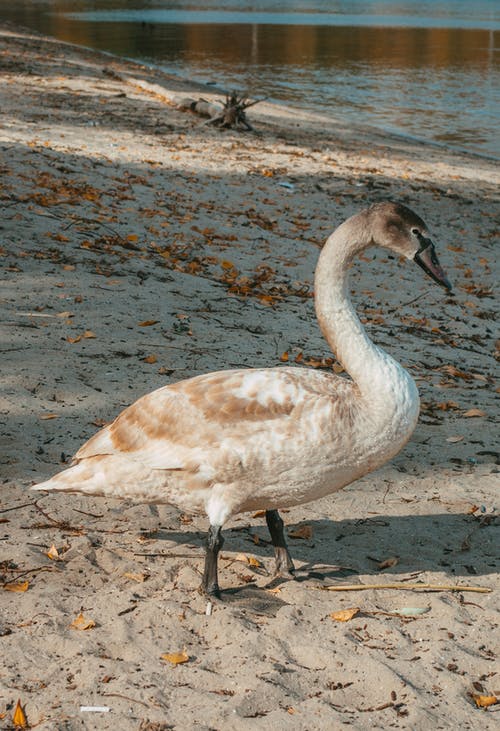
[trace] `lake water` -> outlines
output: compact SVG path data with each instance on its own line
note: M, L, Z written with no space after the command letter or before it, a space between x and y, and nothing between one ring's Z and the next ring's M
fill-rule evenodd
M199 0L168 2L149 0L0 0L0 16L65 40L152 63L168 71L229 90L234 89L334 115L349 124L365 124L494 157L500 157L500 76L499 67L500 27L500 0L298 0L287 2L276 0Z

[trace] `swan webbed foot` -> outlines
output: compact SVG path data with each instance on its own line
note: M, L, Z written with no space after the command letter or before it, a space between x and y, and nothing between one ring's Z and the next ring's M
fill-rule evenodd
M200 591L209 598L220 599L220 590L218 582L218 554L223 545L224 541L221 531L221 526L216 526L210 525L207 537L204 570Z
M295 568L285 540L284 531L284 524L282 519L277 510L266 510L266 522L271 536L271 540L274 548L275 560L275 571L274 576L278 576L286 578L294 579Z

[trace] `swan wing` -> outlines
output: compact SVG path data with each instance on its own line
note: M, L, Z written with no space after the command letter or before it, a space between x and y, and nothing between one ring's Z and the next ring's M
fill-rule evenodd
M152 469L198 471L204 465L224 461L227 470L228 462L241 461L241 456L252 437L285 430L292 420L297 430L297 417L306 402L317 399L323 402L339 396L331 385L344 385L344 379L306 369L292 368L272 368L216 372L200 376L163 387L144 396L122 412L114 421L91 438L75 455L76 461L100 455L120 455L141 463Z

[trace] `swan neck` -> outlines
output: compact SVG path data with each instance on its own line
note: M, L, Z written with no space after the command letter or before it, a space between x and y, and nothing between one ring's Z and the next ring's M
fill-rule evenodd
M381 349L374 345L368 336L353 307L349 291L349 269L353 257L372 243L363 225L364 221L356 217L343 223L328 239L320 256L315 277L315 302L317 317L322 331L333 353L362 392L373 393L374 383L374 375L380 371L382 363L395 362Z

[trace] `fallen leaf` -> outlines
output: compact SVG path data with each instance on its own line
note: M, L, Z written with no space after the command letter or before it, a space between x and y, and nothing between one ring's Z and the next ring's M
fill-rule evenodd
M446 442L451 443L456 443L461 441L465 438L462 436L456 435L458 436L451 436L446 439Z
M106 420L102 418L96 418L90 423L93 425L97 427L101 427L106 426L109 422Z
M48 414L44 414L39 417L42 420L48 420L55 419L59 417L59 415L55 413L46 413Z
M149 578L149 574L145 573L138 573L126 572L123 576L139 583L143 583L145 581Z
M71 629L80 630L88 630L93 628L96 626L94 621L90 619L84 617L83 613L80 613L76 618L69 626Z
M28 590L29 586L29 581L25 580L24 582L15 582L7 583L3 584L3 589L7 591L14 592L24 592Z
M308 539L312 538L313 534L313 529L311 525L305 524L294 530L288 532L288 536L292 538L301 539Z
M86 330L83 335L82 337L88 339L96 338L96 336L94 332L90 330Z
M71 344L73 344L77 343L81 341L82 337L83 336L79 335L74 338L67 336L66 340Z
M257 518L264 517L266 513L266 511L264 510L257 510L252 516L252 518Z
M14 712L12 720L15 727L18 728L28 728L28 721L20 700L18 699Z
M489 696L477 694L472 693L471 696L476 704L477 707L482 707L484 708L499 703L499 699L495 696Z
M138 241L138 235L134 234L129 234L128 236L127 234L126 240L134 243Z
M251 556L247 556L246 554L240 553L235 557L235 561L239 561L255 567L260 567L262 566L261 562L257 559Z
M161 659L165 660L169 662L175 666L181 664L188 662L190 658L185 650L181 652L171 653L166 653L161 655Z
M156 320L146 320L141 322L140 322L137 324L141 327L146 327L151 326L158 323L160 321Z
M47 557L48 557L53 560L55 560L59 558L59 553L57 549L53 543L50 548L46 553Z
M280 361L283 362L288 362L289 358L289 354L288 351L284 351L280 357Z
M462 416L465 417L482 417L486 416L486 412L480 409L476 408L471 408L463 413Z
M398 564L400 558L396 557L390 557L378 563L377 568L379 570L384 570L384 569L392 567Z
M261 567L261 565L262 565L260 561L254 557L250 556L249 558L248 556L248 563L250 566L257 567Z
M354 617L359 613L360 609L359 607L353 607L333 612L329 615L333 620L341 622L346 622L350 620Z
M153 364L157 362L157 356L153 354L150 355L143 358L143 361L149 364Z

